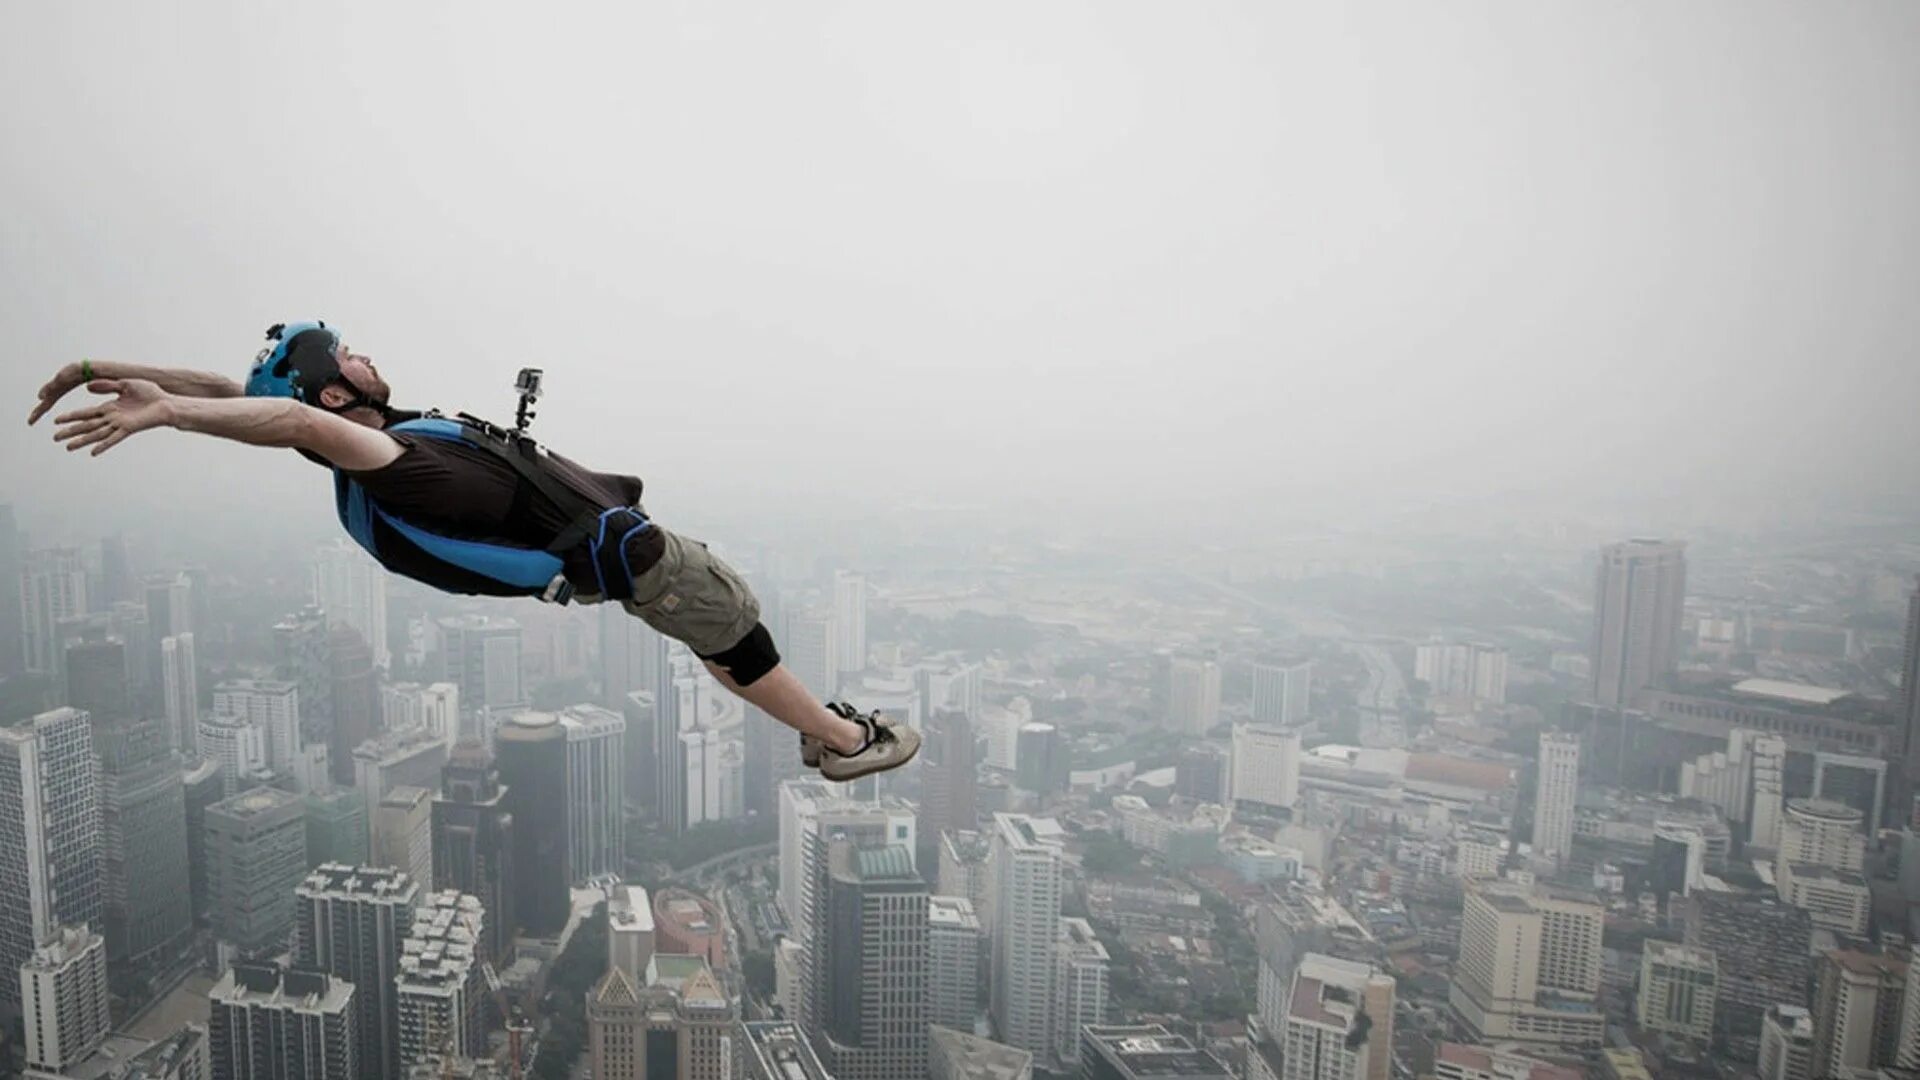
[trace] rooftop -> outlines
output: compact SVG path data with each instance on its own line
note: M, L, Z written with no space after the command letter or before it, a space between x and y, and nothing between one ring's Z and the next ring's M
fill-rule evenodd
M934 1056L943 1057L952 1067L949 1074L967 1080L1025 1080L1032 1076L1033 1056L1028 1052L975 1035L935 1025L929 1027L930 1051Z
M1085 1027L1082 1035L1105 1049L1107 1056L1121 1065L1127 1076L1135 1078L1188 1077L1227 1080L1231 1076L1222 1064L1210 1054L1196 1048L1184 1037L1172 1035L1163 1025L1118 1027Z
M980 927L980 923L971 901L965 897L930 896L928 900L928 921L930 927L965 929L971 928L977 932Z
M1435 1055L1438 1061L1518 1080L1582 1080L1584 1075L1581 1071L1551 1064L1519 1054L1482 1046L1443 1042Z
M1728 688L1732 693L1787 702L1800 705L1829 706L1851 695L1852 691L1763 678L1748 678L1735 683Z
M387 867L354 866L338 863L328 863L312 870L296 889L301 896L351 897L357 899L390 900L413 904L420 893L420 888L406 872Z
M290 806L304 808L303 797L269 787L256 787L231 796L209 806L208 812L223 814L231 817L245 819L260 817Z

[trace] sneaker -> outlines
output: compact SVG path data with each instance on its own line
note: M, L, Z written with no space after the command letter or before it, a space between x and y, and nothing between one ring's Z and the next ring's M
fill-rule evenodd
M921 735L912 728L883 718L877 713L857 714L847 717L862 725L868 734L865 743L857 752L844 755L823 746L822 763L818 771L825 779L836 782L847 782L872 774L897 768L907 763L917 755L921 742Z

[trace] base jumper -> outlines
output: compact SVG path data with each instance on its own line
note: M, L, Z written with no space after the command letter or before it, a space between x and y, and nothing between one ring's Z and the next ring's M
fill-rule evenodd
M272 326L244 384L216 373L90 360L66 365L42 387L27 423L34 424L70 391L82 385L109 399L56 417L54 440L98 456L141 431L165 426L258 446L291 448L332 471L336 511L348 534L388 570L449 593L534 597L550 602L616 602L665 636L684 642L723 686L800 734L802 760L828 780L843 782L899 767L915 757L922 738L909 725L841 703L821 703L782 662L754 595L738 573L697 541L670 531L648 518L640 501L642 483L636 477L595 472L538 445L526 434L527 406L538 394L538 372L522 372L520 416L514 429L473 418L391 408L389 386L370 359L348 349L335 329L313 320Z

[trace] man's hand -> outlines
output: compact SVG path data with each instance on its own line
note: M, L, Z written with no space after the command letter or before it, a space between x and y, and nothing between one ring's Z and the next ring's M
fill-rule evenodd
M115 399L56 417L55 441L66 442L69 451L92 445L91 456L98 456L137 432L172 424L172 397L154 382L136 379L97 379L86 385L94 393L115 395ZM46 397L48 390L42 389L42 407L34 413L35 418L66 390L60 390L51 401ZM60 376L56 377L49 387L57 386Z
M60 368L50 380L40 388L36 404L30 413L28 420L29 426L33 425L68 393L83 383L82 368L80 362L72 362Z

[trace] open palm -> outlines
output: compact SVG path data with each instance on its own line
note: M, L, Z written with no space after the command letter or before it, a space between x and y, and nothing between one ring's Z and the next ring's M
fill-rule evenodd
M91 446L91 454L96 457L138 432L165 425L168 421L171 397L154 382L136 379L98 379L86 385L94 393L114 395L112 399L56 417L54 440L65 443L69 451Z

